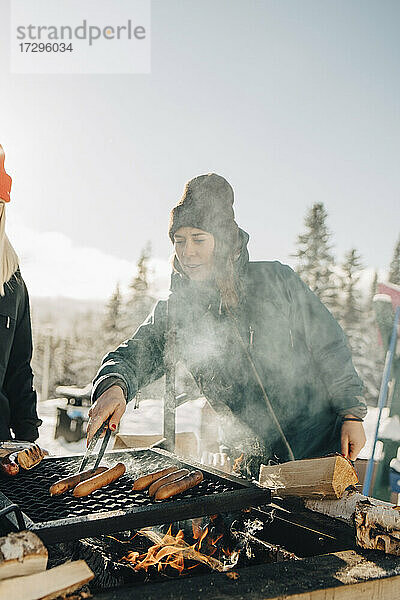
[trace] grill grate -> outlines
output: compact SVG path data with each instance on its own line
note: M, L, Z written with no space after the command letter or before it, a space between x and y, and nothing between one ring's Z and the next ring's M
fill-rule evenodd
M148 496L147 491L141 492L131 491L136 475L149 473L173 465L172 461L156 455L150 451L141 451L133 458L123 461L127 467L127 473L117 481L105 488L96 491L86 498L76 498L70 493L51 498L48 491L50 486L61 478L76 474L80 461L77 457L45 460L33 471L21 473L19 477L12 480L12 487L9 479L0 481L0 490L13 502L17 503L21 509L34 523L95 514L124 509L153 505L156 503ZM199 486L180 495L187 498L231 491L242 487L228 481L216 481L206 476L204 480ZM107 466L112 466L115 461L109 459L102 462ZM170 498L162 502L171 502L174 498Z
M49 497L49 487L59 479L76 473L81 460L80 456L50 458L45 460L32 471L22 472L14 478L0 478L0 505L6 506L9 502L18 504L24 514L28 527L44 537L50 532L51 537L62 535L58 539L76 539L90 535L155 524L186 518L196 517L246 506L255 501L269 501L268 492L241 480L200 466L205 478L200 485L177 496L160 502L155 501L149 497L147 491L142 492L132 491L133 481L139 476L173 465L190 468L197 468L198 464L179 461L174 455L160 450L153 449L108 453L102 463L110 467L118 461L124 462L127 470L125 475L105 488L96 491L86 498L75 498L71 492L57 497Z

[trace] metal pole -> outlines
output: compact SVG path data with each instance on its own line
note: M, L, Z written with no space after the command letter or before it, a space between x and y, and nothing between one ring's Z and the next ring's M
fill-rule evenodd
M51 345L52 328L50 327L45 328L44 335L44 342L43 365L42 378L41 393L40 400L44 401L48 399L48 395L50 374Z
M163 435L165 439L163 445L169 452L175 452L175 415L176 403L175 380L175 345L176 341L175 320L170 298L167 303L167 330L165 358L166 370L164 408Z
M374 464L374 457L376 445L378 437L380 423L382 412L386 402L388 386L391 372L392 364L396 348L397 332L400 316L400 307L397 307L395 314L393 326L388 350L386 356L378 403L379 412L375 432L372 453L368 463L363 489L363 494L368 496L370 489Z

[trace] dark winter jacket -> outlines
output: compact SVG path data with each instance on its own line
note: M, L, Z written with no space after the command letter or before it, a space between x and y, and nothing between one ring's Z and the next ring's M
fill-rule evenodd
M220 416L226 444L231 448L251 452L251 447L261 446L263 458L275 455L284 461L288 456L249 361L250 356L284 432L297 459L321 455L340 450L340 415L350 408L362 404L362 384L354 368L343 331L328 310L290 267L277 262L249 262L245 244L237 266L242 289L239 307L230 313L222 308L217 289L211 284L207 286L188 280L177 273L173 275L170 302L174 308L176 333L176 356L189 370L205 396ZM160 300L150 316L131 338L105 357L94 382L94 398L104 391L107 383L120 381L129 402L139 389L165 373L166 326L166 302ZM242 232L246 243L249 237Z
M32 386L33 377L30 364L32 353L32 339L28 291L18 270L5 285L5 296L0 296L0 440L11 439L11 430L16 439L32 441L38 439L38 428L42 422L38 419L36 409L36 394Z

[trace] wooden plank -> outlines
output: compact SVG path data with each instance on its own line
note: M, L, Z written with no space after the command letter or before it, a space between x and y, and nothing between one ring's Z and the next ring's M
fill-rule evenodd
M0 580L27 575L46 570L48 557L48 553L46 548L38 536L31 532L27 531L12 533L7 536L0 538Z
M93 579L94 575L84 560L80 560L61 565L52 569L31 575L8 579L0 582L0 600L52 600L61 595L71 593Z
M398 600L400 595L400 575L395 577L370 581L349 585L328 588L292 595L277 596L268 600Z
M355 469L348 460L338 454L337 456L293 461L273 466L261 465L259 481L260 484L273 490L274 494L282 497L297 496L305 498L340 498L348 487L358 484L358 479Z

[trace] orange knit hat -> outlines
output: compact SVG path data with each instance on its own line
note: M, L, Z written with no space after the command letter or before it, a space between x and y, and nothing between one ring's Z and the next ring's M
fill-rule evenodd
M11 177L7 174L4 167L5 155L4 151L2 146L0 144L0 199L6 202L10 202L10 193L11 189L12 181Z

